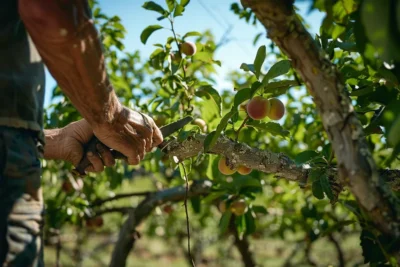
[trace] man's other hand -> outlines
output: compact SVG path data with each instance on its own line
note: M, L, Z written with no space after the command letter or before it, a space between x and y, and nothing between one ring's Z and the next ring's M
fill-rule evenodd
M46 145L45 146L44 157L47 159L56 159L70 162L76 167L83 157L84 149L84 145L89 142L93 135L93 131L87 120L81 120L69 124L63 128L59 129L45 130ZM104 170L104 166L110 167L114 165L115 161L109 148L101 144L98 144L97 149L97 153L88 153L87 157L92 164L85 169L86 172L100 172Z

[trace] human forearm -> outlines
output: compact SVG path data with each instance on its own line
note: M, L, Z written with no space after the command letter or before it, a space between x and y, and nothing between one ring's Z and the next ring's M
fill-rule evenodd
M82 115L93 126L103 123L112 123L119 112L122 108L107 77L101 45L97 32L90 17L87 8L86 1L80 0L63 1L47 0L19 0L19 12L30 35L49 70L70 100Z

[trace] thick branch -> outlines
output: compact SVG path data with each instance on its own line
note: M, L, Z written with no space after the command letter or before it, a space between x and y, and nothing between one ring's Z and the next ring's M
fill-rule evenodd
M222 155L228 158L231 165L237 166L242 165L263 172L273 174L277 177L286 179L292 181L299 182L300 186L305 186L310 169L305 169L297 165L286 155L282 153L276 153L266 150L262 150L257 148L253 148L243 143L238 143L223 136L218 139L218 141L209 152L210 153ZM198 155L203 149L205 135L198 134L190 137L183 142L173 141L163 150L171 156L175 156L182 160ZM380 170L379 172L386 182L390 185L393 190L400 191L400 170ZM336 185L340 190L346 185L342 180L338 179L337 169L333 167L329 171L330 180L332 185Z
M238 250L242 258L243 264L246 267L253 267L257 266L256 263L253 258L253 254L250 249L250 245L248 239L249 238L245 235L241 238L238 232L234 221L234 217L232 217L229 225L230 231L234 237L234 244Z
M133 210L129 212L129 216L122 227L120 231L118 240L114 248L110 265L110 267L122 267L126 265L126 259L129 253L132 248L137 237L135 229L140 223L150 215L154 208L165 203L170 202L183 201L186 195L185 185L176 187L157 192L151 193ZM195 180L189 189L188 198L208 194L211 190L212 183L207 180Z
M241 0L242 4L246 7L250 7L267 30L269 36L292 61L293 66L301 76L312 95L337 158L340 178L348 183L359 204L367 213L378 228L383 232L389 235L400 236L399 212L397 202L391 193L379 177L376 167L366 144L361 124L357 118L338 72L331 62L325 58L323 52L317 45L296 16L292 5L293 1L262 0Z

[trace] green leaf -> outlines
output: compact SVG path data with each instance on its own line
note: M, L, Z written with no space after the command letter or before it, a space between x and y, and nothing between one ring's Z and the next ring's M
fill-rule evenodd
M246 232L245 230L246 235L249 235L255 232L256 229L255 220L251 212L249 211L247 211L244 216L245 218L246 228Z
M245 101L251 98L251 89L249 88L245 88L240 90L236 93L234 100L234 103L232 109L237 109L238 106Z
M310 170L309 177L309 178L311 182L318 181L319 181L320 177L323 173L324 171L322 169L318 168L313 168Z
M184 7L189 4L190 0L181 0L180 5Z
M320 176L320 181L323 192L325 193L330 200L333 200L335 198L330 185L328 176L326 174L322 174L324 175Z
M195 197L190 198L191 204L193 209L196 214L199 214L201 211L201 200L199 196L195 196Z
M319 156L320 155L316 152L312 150L306 150L296 155L295 160L296 164L300 165L310 161L314 158Z
M221 114L222 106L222 102L221 97L216 89L215 89L210 85L205 85L207 86L203 86L199 87L195 93L196 96L203 97L210 99L210 98L214 101L218 108L218 113Z
M261 214L268 214L268 212L264 206L257 205L253 205L252 208L252 209L254 212L254 213L258 214L256 213Z
M227 126L229 119L238 111L230 111L222 118L216 130L207 135L207 136L204 142L204 151L206 152L210 150L215 144L220 136L223 130Z
M316 181L312 183L312 192L314 196L318 199L322 199L324 198L324 194L320 181Z
M199 32L195 31L192 31L188 32L181 38L184 39L191 36L199 36L203 35Z
M361 8L361 19L364 26L366 35L381 56L383 60L387 61L400 59L400 49L399 44L395 37L396 35L391 30L391 26L392 22L390 21L391 15L391 1L387 0L375 1L377 0L365 0Z
M267 132L273 135L273 136L277 136L288 137L290 133L288 130L283 129L283 128L280 124L273 122L268 122L268 123L257 121L251 121L246 124L246 125L250 127L254 127L255 128L264 131L262 132Z
M230 220L232 216L232 213L229 211L227 211L222 214L219 224L219 229L221 234L226 232L229 226Z
M185 7L181 5L177 5L174 12L173 17L181 16L183 13L185 9Z
M346 27L339 25L335 25L333 28L332 34L332 38L335 39L337 39L341 34L345 32L346 28Z
M400 116L397 116L392 125L388 134L388 141L390 145L395 146L400 143Z
M254 61L254 69L256 77L259 78L261 72L261 68L265 60L266 56L266 47L267 46L264 45L260 46L257 52L256 57Z
M174 9L176 2L175 0L165 0L166 3L170 12Z
M382 263L386 262L386 259L384 253L381 248L378 242L380 241L378 241L373 233L369 231L364 229L361 233L360 238L360 244L362 248L362 253L364 257L364 263Z
M213 61L212 54L209 52L199 52L194 55L194 59L199 60L206 63L213 63Z
M154 11L159 13L165 16L166 15L168 15L168 12L162 7L156 3L152 1L147 1L149 2L145 2L142 6L144 9Z
M255 69L253 64L250 64L242 63L240 67L240 69L241 69L247 72L251 71L251 72L255 73Z
M161 25L151 25L147 27L142 31L142 32L140 36L141 42L144 44L146 44L147 40L153 32L154 32L164 27L160 26Z
M264 77L262 83L265 87L269 81L269 80L277 77L281 75L285 74L289 71L291 67L291 63L290 60L282 60L276 63L272 66Z
M298 86L299 84L297 81L293 80L283 80L281 81L274 82L270 82L265 86L264 87L264 93L269 94L269 96L278 96L283 94L286 93L289 88L294 86Z

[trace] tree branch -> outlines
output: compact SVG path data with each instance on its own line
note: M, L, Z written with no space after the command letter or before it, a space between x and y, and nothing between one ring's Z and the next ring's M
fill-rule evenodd
M105 203L108 202L123 198L138 196L146 196L152 192L150 191L144 191L146 192L141 192L127 193L119 194L112 197L107 198L103 199L99 199L95 200L92 204L92 207L99 206L100 206Z
M114 248L110 265L110 267L122 267L126 266L126 259L137 238L135 228L145 219L150 215L154 208L168 202L175 202L184 200L186 196L186 191L185 186L180 186L149 194L134 210L129 212L128 218L125 222L120 231L118 240ZM202 195L208 194L211 190L212 183L207 180L195 180L190 186L187 197L189 198Z
M307 184L307 180L310 169L306 169L297 165L286 155L282 153L275 153L267 150L263 150L256 148L252 148L245 144L236 142L222 135L208 153L217 154L229 158L231 164L235 166L243 165L249 168L263 172L273 174L275 177L282 178L299 183L302 188ZM171 156L176 156L181 161L188 158L196 156L203 151L204 140L206 136L201 134L194 135L182 142L174 141L170 142L166 148L163 151ZM394 191L400 191L400 170L380 170L379 172L382 177L391 187ZM334 191L340 192L345 185L344 181L338 178L337 168L333 167L329 170L329 178Z

